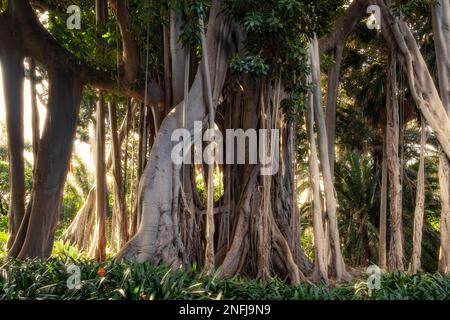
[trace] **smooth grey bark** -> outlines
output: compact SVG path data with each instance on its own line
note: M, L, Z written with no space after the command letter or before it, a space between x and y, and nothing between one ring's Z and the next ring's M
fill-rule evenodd
M326 124L328 143L328 148L329 154L331 175L332 175L334 179L335 156L335 147L336 125L336 113L337 103L339 84L340 74L343 56L344 45L338 44L334 51L334 58L335 62L329 67L328 74L328 79L326 107Z
M425 121L422 116L421 123L421 133L420 154L419 167L417 179L416 196L416 203L414 215L413 245L413 249L411 267L411 272L414 274L420 271L421 267L421 260L422 238L423 226L424 220L425 198L425 151L427 139L427 129Z
M2 63L2 68L6 117L8 140L9 172L10 196L8 219L8 225L9 237L6 248L10 249L14 242L25 214L25 187L24 164L24 158L23 154L24 150L23 101L23 79L24 75L23 56L17 51L12 48L3 45L0 49L0 60Z
M341 250L338 226L336 213L337 203L333 180L331 173L328 145L328 141L325 120L323 113L321 88L320 69L320 61L317 37L310 42L310 48L312 83L314 87L313 94L314 117L318 133L318 141L320 161L322 170L325 195L325 204L330 240L330 247L332 251L333 260L331 265L334 271L337 280L349 279L350 277L346 270Z
M72 148L76 130L77 119L82 93L82 85L79 79L69 72L52 71L49 75L49 90L48 111L39 147L36 170L33 179L33 188L29 205L25 216L19 230L19 234L11 249L10 254L21 259L40 257L48 257L51 253L53 246L55 230L59 219L64 186L71 156Z
M324 232L325 234L323 219L322 198L320 188L320 178L319 161L317 153L317 149L314 131L314 113L312 93L309 93L308 102L306 108L306 124L310 151L309 152L309 161L310 179L312 194L313 226L315 257L315 265L313 278L316 280L322 280L328 283L328 252Z
M171 68L171 81L172 97L171 101L173 105L177 105L184 100L184 80L185 60L186 50L183 46L181 42L180 37L182 31L181 29L184 23L185 23L182 12L172 10L170 14L170 46Z
M108 104L111 135L111 144L112 162L113 180L114 202L112 222L111 243L115 248L120 249L128 240L128 220L124 192L124 179L122 175L122 164L120 142L119 144L117 125L117 109L116 104L111 102Z
M448 0L437 0L432 7L432 22L436 56L436 62L438 73L440 96L444 107L449 115L450 113L450 4ZM440 155L440 160L439 177L442 191L441 192L441 247L439 261L439 271L445 274L450 273L450 197L448 196L450 183L450 171L449 158L444 155Z
M33 171L35 172L38 153L40 137L40 119L37 101L37 89L36 76L37 78L36 71L36 64L34 59L29 59L30 81L31 108L31 115L32 137L32 141L34 165Z
M397 62L395 53L390 54L389 64L386 95L387 93L387 125L386 130L387 158L389 174L390 194L391 238L389 252L389 258L388 262L389 270L404 270L404 264L403 241L402 234L403 230L402 225L402 187L400 178L401 172L399 154L400 124L399 119L399 109L397 93Z
M386 136L387 130L385 130L383 141L383 149L382 172L382 178L380 196L380 214L379 237L379 267L385 271L387 267L387 205L388 196L387 192L388 186L388 173L387 146L387 138Z
M170 161L172 149L174 144L171 140L172 132L179 127L179 114L183 108L183 103L179 103L164 120L158 133L148 161L139 184L138 207L142 217L136 234L118 254L117 259L135 259L139 261L165 262L171 264L181 265L184 248L179 240L179 230L174 230L174 220L176 213L172 211L179 206L173 202L178 200L181 167L175 165ZM220 8L222 1L214 1L211 9L206 40L208 47L208 56L212 88L213 103L216 105L224 83L228 64L228 58L233 51L234 46L230 41L231 31L229 22L225 22L224 17L220 13ZM204 77L200 69L197 74L189 93L188 110L186 117L187 130L192 130L194 121L202 121L206 119L208 112L206 97Z
M106 201L105 197L106 193L106 180L105 157L105 109L106 107L104 98L101 92L96 108L96 118L95 141L95 178L96 190L95 213L95 230L93 236L92 246L90 249L90 255L98 261L102 262L106 257Z

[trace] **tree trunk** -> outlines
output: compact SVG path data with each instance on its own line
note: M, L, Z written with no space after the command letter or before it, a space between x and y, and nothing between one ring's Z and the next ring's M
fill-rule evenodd
M96 151L95 153L96 175L96 210L95 229L92 247L90 253L96 260L101 262L105 260L106 254L106 201L105 197L106 193L106 181L105 158L105 102L101 93L96 109L96 132L95 147Z
M387 95L387 131L386 135L387 153L387 158L389 174L390 190L390 205L391 227L391 237L389 255L389 270L404 270L404 264L402 232L402 186L400 180L399 140L400 125L399 120L399 109L397 97L397 63L395 54L391 54L389 63Z
M173 208L179 208L173 201L178 201L180 167L175 165L170 161L172 149L174 144L171 140L171 134L178 126L179 113L182 112L183 103L179 103L175 108L164 120L159 131L148 162L139 184L138 203L138 211L142 217L136 234L118 254L118 258L132 258L142 261L149 260L156 263L163 261L170 264L182 265L182 258L184 249L179 240L180 230L174 230L174 219L178 212L173 212ZM211 78L214 105L216 104L223 86L228 65L228 58L233 46L229 39L231 34L230 25L224 22L222 17L219 13L221 1L214 1L210 14L210 22L208 26L207 44ZM207 109L204 97L206 97L204 78L201 72L198 72L190 91L186 119L188 130L192 130L194 121L203 121L207 114Z
M93 228L86 225L86 221L91 221L91 216L95 209L96 186L94 185L91 189L83 205L76 215L74 219L69 226L64 232L61 238L65 241L78 246L81 249L88 249L89 247ZM118 136L119 144L122 145L125 135L127 135L130 128L126 126L128 119L133 119L137 108L136 105L132 105L131 112L128 112L121 125ZM108 171L112 165L113 157L112 149L110 150L106 161L106 171Z
M18 235L10 251L10 255L22 259L26 258L47 257L51 254L54 238L54 234L59 218L63 191L72 150L76 129L77 119L82 93L82 83L72 74L59 71L53 71L49 73L49 90L48 111L44 128L39 146L36 170L33 180L33 189L28 209Z
M206 245L205 252L205 263L204 267L207 272L213 272L215 268L215 262L214 235L215 231L214 218L214 176L215 154L215 148L210 149L209 156L207 186L207 200L206 213L205 236L205 241ZM202 60L202 71L204 90L206 94L206 103L208 107L208 114L209 138L211 143L215 143L215 138L214 134L215 128L215 110L216 106L214 105L212 87L210 73L210 68L208 54L208 48L204 28L203 18L200 19L202 52L205 54Z
M109 112L111 131L111 144L113 176L114 199L114 203L112 223L112 233L111 242L113 246L118 249L121 249L128 239L128 219L126 209L126 204L124 201L123 191L124 193L123 184L120 145L119 143L117 127L117 112L115 103L109 103Z
M9 233L9 237L7 245L7 249L11 248L16 238L21 223L25 214L25 188L24 165L24 156L23 158L24 146L23 105L23 78L24 74L23 61L23 56L17 51L3 44L0 50L0 59L2 63L3 79L7 129L8 137L9 171L10 195L10 199L8 219L9 223L8 229Z
M323 223L323 218L324 214L322 208L322 198L320 188L320 179L319 162L314 131L314 113L312 92L309 96L306 109L306 123L309 145L309 163L310 179L312 194L312 214L314 238L315 260L315 266L313 280L318 281L323 280L326 284L328 281L328 259L327 246L325 243L325 231Z
M375 4L379 5L382 17L381 21L383 34L386 41L391 52L395 52L398 60L407 76L408 81L412 96L421 113L424 117L428 125L433 131L447 157L450 157L450 122L449 117L439 95L426 63L422 55L415 39L410 29L404 20L393 17L387 4L391 2L387 0L374 0Z
M382 172L382 178L380 196L380 214L379 237L379 267L385 271L387 267L387 246L386 242L387 230L387 204L388 196L387 192L388 186L388 171L387 148L387 129L384 134L383 141L383 149Z
M173 105L177 105L183 101L184 93L184 86L185 54L185 47L184 49L180 38L184 21L183 13L178 9L178 11L172 10L170 14L170 41L171 81L172 81L171 85L172 97L171 101Z
M328 77L326 115L326 125L328 141L328 146L330 165L331 174L334 180L335 152L335 146L336 124L336 113L339 83L343 54L344 46L340 44L336 46L334 54L335 63L329 67L328 73Z
M35 172L36 168L37 159L39 146L40 136L40 120L38 107L37 100L36 64L34 59L29 59L30 81L31 108L31 114L32 136L33 158L33 172Z
M450 5L448 0L437 0L432 9L432 21L436 55L436 62L438 73L441 102L449 115L450 113ZM450 198L448 194L450 191L450 167L448 157L440 155L440 163L439 176L441 187L441 201L442 205L441 214L441 247L439 261L439 271L445 274L450 273Z
M320 154L320 162L322 169L323 179L325 194L325 200L326 212L329 228L331 246L333 257L333 261L332 266L337 280L348 279L350 277L346 270L341 251L339 233L336 212L337 202L335 196L335 191L331 172L328 145L328 141L325 120L323 115L321 90L320 67L320 61L317 37L311 41L310 51L312 74L312 82L314 86L313 100L314 102L314 116L318 132L318 142Z
M414 274L420 271L421 267L421 260L422 238L423 225L424 217L425 195L425 152L427 136L427 130L425 121L422 116L421 123L421 136L420 155L419 168L417 180L416 195L416 204L414 216L413 246L412 261L412 273Z

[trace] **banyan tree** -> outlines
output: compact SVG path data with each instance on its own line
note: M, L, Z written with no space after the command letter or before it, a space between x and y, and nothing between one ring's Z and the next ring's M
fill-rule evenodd
M339 212L341 199L336 191L336 151L338 103L349 43L354 42L362 31L376 35L384 65L381 113L385 119L380 124L383 140L378 240L379 248L375 263L388 270L420 270L424 223L426 146L428 134L433 133L440 152L439 176L441 203L439 272L448 273L450 266L450 201L449 194L450 120L450 5L448 0L437 0L424 5L431 18L437 73L429 67L415 30L402 10L401 1L382 0L326 1L290 0L191 0L166 1L108 0L84 1L9 0L0 7L0 57L3 78L8 141L10 186L8 255L17 258L47 258L51 253L60 217L63 194L71 162L73 146L84 110L90 110L91 140L94 152L95 177L83 205L65 229L61 238L101 261L105 260L107 243L117 260L150 261L188 269L195 265L207 272L216 272L225 277L245 275L264 279L279 276L292 282L349 280L360 271L344 258ZM405 239L404 228L401 139L405 120L402 115L406 100L420 118L420 155L411 240ZM31 194L26 198L24 170L23 99L24 74L35 82L37 71L48 83L45 124L41 133L35 125L33 181ZM244 133L244 141L236 139L233 150L226 149L222 157L231 161L219 162L213 144L212 161L177 163L171 157L178 142L172 138L175 130L184 129L198 148L183 150L189 159L207 145L194 134L198 122L202 133L220 133L225 138L230 129ZM307 183L313 238L313 254L306 254L301 240L302 226L298 189L298 148L306 148ZM66 27L67 7L74 4L80 7L81 30ZM249 161L256 154L265 156L278 169L270 174L263 174L268 163ZM365 27L369 8L375 8L380 30ZM269 134L256 145L250 144L252 132L277 130L277 135ZM406 254L405 241L413 243L412 254ZM237 155L242 150L246 161L238 164ZM34 124L40 121L38 111L34 108ZM299 131L305 132L305 139L299 142ZM199 189L198 176L205 186Z

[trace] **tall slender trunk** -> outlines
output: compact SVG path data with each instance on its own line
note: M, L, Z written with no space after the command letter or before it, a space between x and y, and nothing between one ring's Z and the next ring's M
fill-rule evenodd
M107 20L108 16L108 1L106 0L96 0L95 3L96 15L96 19L98 24L105 24Z
M314 280L322 280L328 283L328 270L327 247L325 243L326 239L324 233L322 199L320 188L320 180L319 161L318 157L314 131L314 114L312 93L309 93L309 97L306 109L306 123L309 145L309 161L310 179L312 194L312 214L314 239L315 259L315 268L313 276Z
M313 96L314 104L314 116L318 132L318 142L321 166L322 168L325 195L326 213L328 221L331 247L333 258L332 264L335 274L337 280L348 279L349 275L346 270L344 261L342 256L336 212L337 203L335 195L335 191L331 171L328 146L328 141L326 128L322 105L320 70L320 61L317 37L311 41L310 49L312 76L312 82L314 86L314 92Z
M185 22L184 20L183 13L179 10L172 10L170 14L170 39L171 83L172 97L171 101L172 105L176 105L182 102L184 98L184 83L185 57L185 53L186 49L182 45L180 37L182 33L182 27Z
M104 261L106 256L106 203L105 199L106 191L106 181L105 158L105 100L100 92L100 97L96 107L96 136L95 143L96 185L96 213L94 238L91 250L91 255L98 261Z
M425 121L422 116L421 121L421 133L420 156L419 167L417 179L416 196L416 204L414 216L413 246L412 261L412 273L416 273L420 271L421 265L422 234L423 228L424 215L425 195L425 152L427 136L427 130Z
M331 174L334 179L335 153L335 146L336 124L336 113L337 103L339 84L340 74L343 56L344 45L340 44L336 46L334 54L335 63L329 67L328 76L327 96L326 107L326 124L328 143L328 148Z
M10 199L8 219L9 223L9 237L6 248L10 249L14 242L25 214L25 188L24 165L24 156L23 158L24 146L23 105L23 78L24 74L23 61L23 56L17 51L2 44L0 51L0 59L2 63L4 94L6 114L6 119L8 139L9 169Z
M385 130L383 141L383 149L382 172L382 178L380 196L380 214L379 237L379 267L384 270L386 269L387 265L387 245L386 241L387 231L387 204L388 196L387 192L388 186L388 171L387 148L387 138L386 136L387 130Z
M92 234L91 233L92 227L86 224L86 221L90 221L92 213L95 211L96 184L90 189L88 196L80 210L77 213L71 224L67 228L64 232L61 238L65 241L77 245L81 249L87 249L89 246ZM127 124L129 120L134 119L135 116L136 106L132 105L130 110L127 114L120 127L119 134L118 133L119 146L121 146L130 128ZM112 165L112 159L113 155L112 150L110 150L106 162L106 171L108 171ZM92 138L93 142L96 138ZM134 133L133 135L133 142L134 140Z
M402 189L400 177L399 142L400 129L399 116L399 107L397 97L397 62L395 54L391 54L389 62L387 98L387 132L386 136L387 150L387 157L389 173L390 193L391 236L389 258L389 270L404 270L404 265L402 227Z
M138 181L136 174L137 170L136 169L138 164L136 162L136 152L135 148L136 140L135 136L136 134L136 117L133 117L132 122L132 135L131 158L131 166L130 189L130 198L129 202L130 206L129 211L130 211L129 230L129 236L132 237L136 233L137 225L137 220L136 215L137 213L135 209L137 206L135 202L135 194L137 190L137 185L136 181Z
M450 114L450 3L446 0L437 0L432 7L432 22L435 47L439 82L440 96L442 103L448 114ZM449 158L443 154L440 156L439 177L441 188L441 241L441 245L439 261L439 271L445 274L450 273L450 198L448 194L450 191L450 169Z
M30 79L30 84L31 106L31 116L32 136L33 158L33 165L34 163L33 173L36 169L36 166L39 146L40 136L40 119L38 107L37 100L36 66L35 60L31 58L29 61Z
M214 216L214 176L215 154L215 149L214 147L209 155L210 156L208 167L207 192L206 224L205 231L205 240L206 244L205 253L205 269L208 273L214 271L215 267L215 262L214 235L215 231ZM201 34L201 40L202 50L204 54L202 69L204 91L206 94L206 103L208 107L208 122L210 135L209 137L211 142L215 143L214 131L215 129L215 107L213 100L213 91L211 80L207 41L205 36L203 18L200 18Z
M75 136L77 119L82 93L82 84L74 74L61 71L50 71L49 76L50 87L46 121L39 146L36 169L33 179L33 189L27 211L17 237L10 251L10 255L20 258L48 257L52 251L55 230L59 219L64 186L70 161L73 143Z
M116 248L121 249L128 239L128 223L126 208L126 203L124 202L123 191L124 193L123 184L120 145L119 143L117 125L117 112L115 103L109 103L109 112L111 131L111 141L113 177L114 181L113 185L114 191L114 203L112 223L112 229L113 231L111 241Z

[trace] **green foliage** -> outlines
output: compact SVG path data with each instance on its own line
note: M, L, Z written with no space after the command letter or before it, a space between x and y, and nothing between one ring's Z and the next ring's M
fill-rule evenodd
M5 216L0 215L0 258L2 258L5 254L6 245L8 237L8 226L7 217Z
M379 189L379 172L367 158L362 158L358 152L352 152L346 161L338 164L336 168L336 183L335 185L339 200L339 209L338 207L340 234L344 244L343 251L344 257L353 265L361 265L366 266L373 262L377 262L378 252L377 248L378 243Z
M290 121L298 120L304 105L304 97L308 89L305 79L308 71L307 54L307 46L310 38L316 33L320 34L323 24L320 23L321 19L317 13L326 1L313 2L302 0L226 0L225 5L225 10L230 17L239 23L246 32L245 48L232 59L230 65L232 71L239 74L248 74L254 77L266 77L269 81L277 78L282 79L285 90L288 94L288 98L283 101L283 110ZM311 14L303 14L307 11Z
M439 274L420 274L411 276L404 273L396 272L382 277L382 286L380 290L368 290L366 281L355 284L355 298L360 299L397 300L446 300L450 298L450 279Z
M65 241L60 240L55 242L53 248L52 252L52 256L60 259L65 261L69 260L76 261L82 260L87 258L87 256L85 252L80 251L77 247L64 242Z
M254 77L261 77L267 74L269 70L269 66L265 63L263 58L260 56L247 56L243 57L236 55L230 60L230 67L232 72L240 74L248 74Z
M279 279L273 279L269 281L252 280L245 278L222 279L214 275L207 276L194 272L187 272L162 266L156 266L146 263L119 263L111 261L101 264L80 258L74 261L69 255L42 261L37 260L19 261L7 259L0 260L0 300L5 299L88 299L92 300L111 299L117 300L126 299L138 300L171 299L177 300L188 299L209 300L213 299L272 300L290 299L295 300L313 300L408 299L448 299L450 295L450 278L431 274L424 274L413 276L398 273L383 275L381 282L381 289L369 292L365 278L342 286L328 287L322 284L316 285L302 284L298 286L291 286ZM73 263L81 269L81 290L68 290L67 285L68 274L67 267ZM105 271L104 277L98 274L99 267Z

